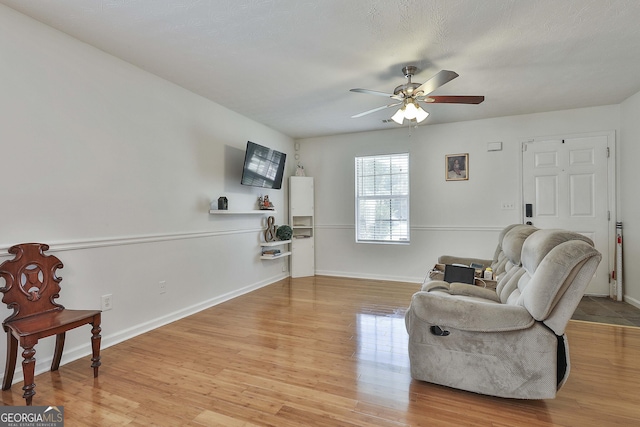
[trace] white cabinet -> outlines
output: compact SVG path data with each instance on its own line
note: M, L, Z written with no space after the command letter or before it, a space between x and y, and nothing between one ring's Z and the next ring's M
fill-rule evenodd
M314 227L314 183L312 177L302 177L294 176L289 178L289 197L290 223L293 233L291 247L291 277L296 277L315 276Z
M314 183L312 177L303 177L291 176L289 184L289 198L290 216L308 216L313 217L314 213Z

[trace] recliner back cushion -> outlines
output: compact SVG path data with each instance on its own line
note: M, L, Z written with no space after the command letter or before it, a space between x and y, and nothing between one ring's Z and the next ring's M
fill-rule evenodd
M517 227L523 226L520 224L511 224L503 229L500 233L498 239L498 244L495 251L491 265L493 271L496 276L501 274L505 272L505 267L508 260L505 254L502 246L504 239L508 232Z
M530 235L525 242L522 248L522 253L521 258L523 266L531 276L533 274L544 257L554 248L560 244L572 240L581 240L593 246L592 240L578 233L564 230L550 229L544 229Z
M501 243L503 252L502 253L504 260L502 272L495 272L498 277L498 283L496 289L497 294L502 302L506 303L510 295L517 287L517 281L521 275L520 269L522 248L526 239L532 234L538 230L537 228L529 225L519 224L510 228L504 234ZM512 271L515 269L519 271Z
M506 226L500 233L498 239L498 244L497 246L494 254L492 266L498 262L500 261L500 255L503 253L502 248L502 244L504 237L508 231L521 224L513 224Z
M519 297L518 284L520 279L526 272L522 267L518 266L511 269L504 277L496 288L496 292L497 292L502 303L512 304L516 305L517 295L515 299L511 297L515 290Z
M542 321L558 335L562 335L568 321L575 310L601 259L601 255L593 246L593 242L588 238L577 233L561 230L540 230L529 237L523 246L522 257L524 273L518 281L517 289L509 296L508 303L524 306L536 320Z
M521 280L518 284L518 288L521 294L518 303L524 306L536 320L543 321L548 317L558 301L564 294L567 288L573 284L583 265L589 258L596 257L601 258L600 254L589 244L582 240L570 240L556 245L540 262L530 280L525 281ZM589 276L584 286L588 285Z
M502 242L502 249L507 258L513 265L517 266L521 264L521 258L522 250L525 240L532 234L539 230L535 227L526 225L518 225L506 233Z
M534 275L539 263L556 247L563 242L572 241L582 241L592 245L591 240L582 235L570 231L550 229L540 230L532 226L522 226L523 228L513 228L505 237L505 254L517 261L522 259L522 266L517 267L519 274L504 282L500 282L496 289L502 302L513 305L525 305L522 294ZM520 246L520 254L517 253Z

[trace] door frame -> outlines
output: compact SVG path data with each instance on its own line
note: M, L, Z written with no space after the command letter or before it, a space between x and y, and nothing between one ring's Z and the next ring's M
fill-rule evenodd
M617 157L616 153L617 141L617 134L615 130L603 131L566 134L557 134L528 138L521 141L519 161L519 184L520 200L519 213L522 223L526 222L524 206L524 160L525 144L555 140L589 137L605 136L607 140L608 153L607 164L607 203L609 214L607 242L608 256L609 297L617 300L617 293L618 281L612 277L612 273L615 269L615 263L616 245L615 241L618 206L617 165Z

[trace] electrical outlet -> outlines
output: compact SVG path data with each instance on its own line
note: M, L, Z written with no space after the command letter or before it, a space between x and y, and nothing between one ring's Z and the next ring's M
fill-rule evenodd
M515 208L515 203L513 202L502 202L501 205L501 209L506 210L514 210Z
M286 272L287 270L287 265L288 264L284 263L282 265L282 272Z
M159 294L163 294L166 293L167 289L166 281L160 281L158 286Z
M109 295L103 295L101 298L101 305L102 311L107 311L112 309L112 294L107 294Z

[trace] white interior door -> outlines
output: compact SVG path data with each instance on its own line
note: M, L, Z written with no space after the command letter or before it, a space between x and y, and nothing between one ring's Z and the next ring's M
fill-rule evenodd
M538 228L561 228L577 232L586 236L593 240L596 248L604 257L585 293L593 295L611 295L610 282L610 231L611 227L609 201L609 139L607 135L595 135L523 143L523 182L524 222L530 222Z

